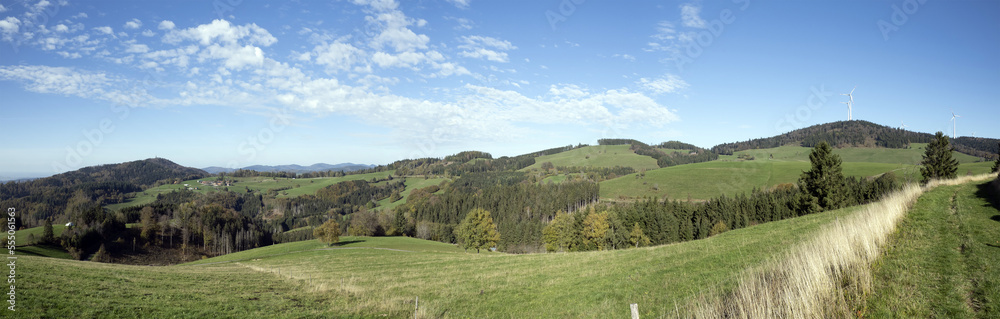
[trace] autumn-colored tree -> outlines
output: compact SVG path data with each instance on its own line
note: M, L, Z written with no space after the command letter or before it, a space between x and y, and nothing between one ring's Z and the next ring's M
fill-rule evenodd
M630 233L629 240L632 245L637 248L640 246L645 246L650 245L651 241L649 237L645 235L642 229L636 221Z
M584 246L591 248L595 247L599 250L603 250L606 248L608 241L609 226L608 219L608 212L604 211L598 213L593 210L592 209L584 219L582 233L584 241Z
M464 249L474 248L478 252L482 249L487 249L495 246L500 239L500 234L497 230L497 227L489 213L491 212L477 208L470 211L459 225L457 232L461 244Z
M724 222L723 221L719 221L710 229L709 236L714 236L720 234L729 230L729 229L728 225Z
M573 217L561 210L559 210L553 219L543 230L543 240L546 246L546 250L551 252L556 251L566 251L570 249L570 246L573 239L575 230L573 227L574 222Z
M339 238L341 234L339 223L334 219L330 219L324 223L320 226L315 228L313 232L315 238L321 242L328 245L339 242Z

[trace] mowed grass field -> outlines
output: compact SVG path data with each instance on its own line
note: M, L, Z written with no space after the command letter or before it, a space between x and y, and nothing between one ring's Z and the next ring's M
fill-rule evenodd
M631 167L637 170L644 169L652 170L658 168L655 158L636 154L631 151L629 145L600 145L598 146L588 146L550 155L541 156L535 159L535 164L525 168L521 171L540 170L543 163L550 162L555 166L559 166L570 167L574 166L601 167L613 167L618 166L627 167Z
M925 151L926 143L912 143L910 149L866 148L835 148L834 153L840 156L843 162L860 162L906 164L918 165ZM720 156L720 160L734 160L741 154L754 156L755 160L770 161L809 161L809 154L813 148L794 146L783 146L781 147L740 151L731 156ZM953 151L953 157L961 163L976 163L981 158Z
M990 186L988 181L951 186L942 186L923 195L900 225L885 254L874 266L874 288L866 308L865 317L936 318L1000 318L1000 208L987 198L1000 198L1000 191Z
M700 200L706 200L722 195L731 196L752 191L753 187L766 188L785 183L796 183L802 172L810 169L810 162L755 161L713 161L701 163L689 164L663 168L646 172L644 177L636 178L636 173L599 183L601 198L616 199L623 197L634 198L653 196L659 198L665 196L674 199L685 199L689 197ZM880 163L849 163L842 163L843 172L847 176L872 176L891 171L897 171L901 174L912 170L912 165Z
M280 318L323 317L414 317L414 298L419 297L418 317L475 318L490 317L574 317L595 318L628 317L630 303L638 303L643 318L671 314L689 299L704 292L734 286L740 272L780 254L833 221L855 211L851 208L733 230L707 239L656 247L598 252L516 255L493 253L466 253L451 245L403 237L342 237L343 244L327 249L314 240L276 245L181 265L162 267L114 265L26 256L19 258L18 305L28 317L276 317Z
M599 183L601 198L610 199L652 197L666 197L676 199L688 199L705 200L724 195L729 196L749 192L754 188L766 188L785 183L796 183L802 172L811 169L808 158L811 148L786 146L769 149L742 151L733 156L722 156L716 161L682 165L647 171L644 178L636 178L637 173ZM925 144L914 144L912 148L904 150L852 148L835 150L842 158L843 173L847 176L869 177L892 171L899 177L909 181L916 181L920 179L919 167L909 162L915 158L918 164L924 151ZM953 156L960 161L958 175L977 174L989 172L993 162L978 162L979 158L955 152ZM755 161L740 161L734 159L741 153L755 156Z
M395 172L391 171L333 177L291 179L293 178L249 177L236 177L237 182L228 188L232 190L242 190L246 188L257 191L265 191L278 188L290 188L280 192L277 197L294 197L306 194L313 194L321 188L341 182L353 180L370 180L374 178L384 178ZM105 207L114 211L125 207L152 203L158 194L167 193L177 190L193 188L195 192L205 193L227 188L203 185L196 180L182 181L178 184L169 184L151 188L141 192L133 193L137 196L124 203L109 205ZM201 180L214 181L219 177L209 177Z

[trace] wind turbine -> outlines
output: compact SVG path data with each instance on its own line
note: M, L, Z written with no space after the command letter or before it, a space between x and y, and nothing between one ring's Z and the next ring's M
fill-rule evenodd
M854 103L853 100L853 93L856 88L856 86L855 86L850 93L845 94L841 94L849 97L849 102L845 103L841 102L848 105L848 120L851 121L852 119L852 107Z
M957 126L957 119L955 119L962 116L960 116L955 114L952 109L952 111L951 112L953 116L952 115L951 121L953 121L953 139L956 138Z
M850 122L851 118L851 102L841 102L842 104L846 104L848 107L848 119Z
M901 121L900 129L905 129L907 126Z

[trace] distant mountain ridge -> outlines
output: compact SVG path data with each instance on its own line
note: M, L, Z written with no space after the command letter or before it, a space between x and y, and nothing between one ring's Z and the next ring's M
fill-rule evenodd
M333 164L317 163L308 166L304 166L296 164L282 165L254 165L240 168L246 170L252 170L260 172L282 172L303 173L327 171L339 171L348 172L372 168L376 165L348 163ZM221 167L213 166L201 169L211 174L217 174L221 172L229 173L238 170L235 169Z

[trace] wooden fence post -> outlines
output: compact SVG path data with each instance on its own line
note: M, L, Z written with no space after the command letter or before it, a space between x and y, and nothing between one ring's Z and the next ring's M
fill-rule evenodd
M630 304L631 316L632 319L639 319L639 315L637 302L632 304Z
M419 305L419 296L416 296L415 300L415 304L414 317L416 319L418 309Z

